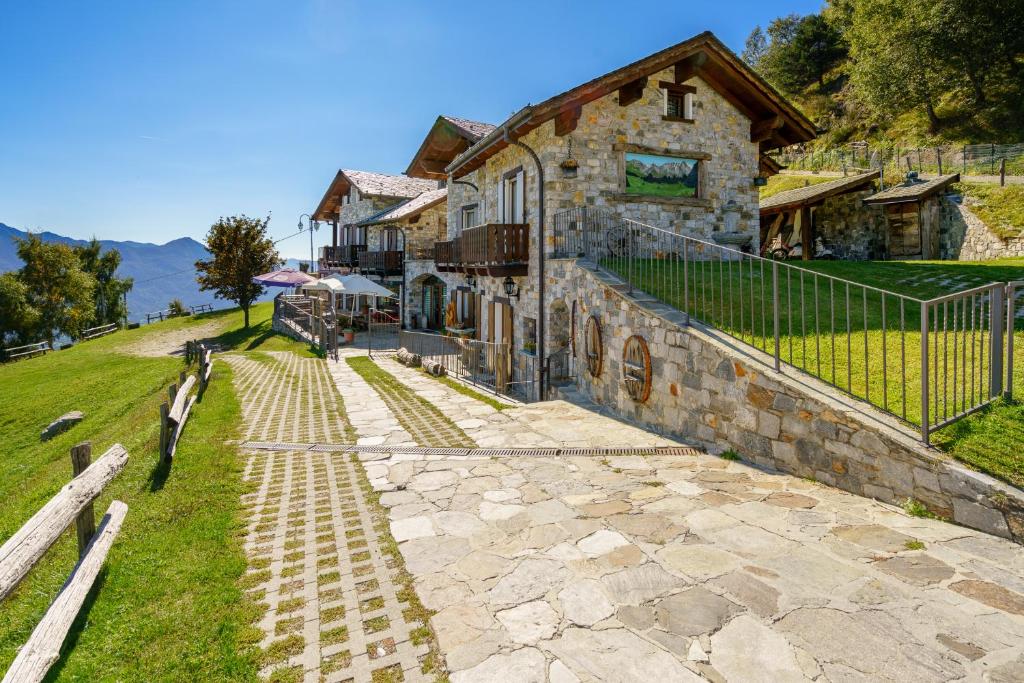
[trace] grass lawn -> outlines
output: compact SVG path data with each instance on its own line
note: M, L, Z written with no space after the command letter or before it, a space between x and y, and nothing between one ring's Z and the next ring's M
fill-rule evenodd
M473 389L462 382L450 378L445 376L439 377L432 375L421 368L420 371L424 376L437 381L447 386L460 394L471 397L486 404L499 411L512 408L511 404L503 403L499 401L494 397L483 394Z
M921 303L899 298L820 277L814 274L829 275L923 299L984 284L1024 278L1024 259L1009 259L984 263L928 262L808 262L805 272L779 267L781 360L802 369L913 424L921 424ZM700 261L689 264L689 292L684 292L682 264L670 261L610 259L603 264L622 275L631 272L640 289L767 352L774 353L770 263ZM963 324L965 311L947 306L937 322L933 313L929 373L931 384L930 413L933 422L952 416L964 404L979 402L988 384L987 338L979 334L951 334L952 326ZM1019 431L997 428L1020 417L1019 405L1001 403L955 427L950 426L935 435L935 442L976 468L1024 486L1024 459L1019 454ZM1015 353L1015 396L1024 397L1024 353ZM1024 349L1024 321L1018 320L1015 341L1016 349ZM979 300L974 310L979 319L983 306Z
M250 624L259 617L259 607L245 599L236 582L247 566L241 545L242 526L240 461L234 446L224 442L234 438L241 419L228 364L215 361L213 377L205 397L193 410L172 467L161 466L158 456L158 406L183 365L181 358L126 356L120 350L151 335L216 321L222 323L216 342L233 349L289 349L309 354L305 346L268 333L271 305L254 307L252 329L240 332L241 312L227 311L173 320L83 343L68 350L0 367L0 454L4 467L0 483L0 542L7 539L70 478L69 448L80 441L91 440L95 459L117 441L129 450L129 463L96 503L97 520L113 498L125 501L129 508L125 523L90 598L73 627L59 661L51 671L50 680L254 680L257 674ZM44 613L77 561L74 530L64 534L13 594L0 605L0 670L5 670ZM84 410L85 420L48 443L39 443L39 431L51 420L72 409Z

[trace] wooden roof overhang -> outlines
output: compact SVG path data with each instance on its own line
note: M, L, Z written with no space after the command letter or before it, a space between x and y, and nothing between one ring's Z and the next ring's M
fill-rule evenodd
M880 205L919 202L940 192L952 184L960 181L960 173L940 176L931 180L907 185L897 185L868 197L864 199L864 204L875 205Z
M834 196L860 190L870 185L880 174L880 170L875 170L853 176L841 178L824 183L797 188L780 193L760 202L759 212L762 217L801 208L815 206Z
M536 105L527 106L455 159L445 170L457 178L472 172L515 139L551 120L555 120L555 133L561 137L575 130L584 105L619 90L619 104L624 107L640 98L649 76L672 66L676 85L698 76L751 121L751 141L759 143L761 152L813 139L816 135L815 125L771 86L747 66L709 31L704 33L576 87Z
M453 160L468 149L477 139L470 137L465 132L444 116L439 115L404 173L408 176L427 179L442 180L447 178L446 167Z
M338 215L338 211L343 197L348 194L351 184L343 172L339 170L329 186L316 209L313 213L314 220L322 220L327 221L336 219Z

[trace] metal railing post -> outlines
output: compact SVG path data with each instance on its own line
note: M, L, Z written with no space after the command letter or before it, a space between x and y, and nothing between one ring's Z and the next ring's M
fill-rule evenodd
M689 238L683 237L683 310L688 327L690 323L689 302L689 288L688 265L688 254L689 250L688 241Z
M633 230L631 225L626 221L628 263L628 277L629 293L633 294L634 249L633 242Z
M1013 394L1014 351L1015 333L1015 320L1016 316L1015 303L1016 294L1015 291L1017 283L1009 283L1007 287L1006 322L1007 343L1006 362L1006 383L1004 389L1004 394L1007 400L1012 400Z
M774 348L774 360L776 372L781 372L780 339L780 322L779 299L778 276L778 261L772 260L772 286L773 306Z
M990 398L995 398L1003 393L1003 370L1004 332L1003 328L1005 307L1003 301L1005 286L1001 284L992 289L990 311L991 318L990 327Z
M929 311L927 302L922 302L921 307L921 432L923 442L928 446L930 437L929 426L929 387L928 383L929 375L928 349L929 343Z

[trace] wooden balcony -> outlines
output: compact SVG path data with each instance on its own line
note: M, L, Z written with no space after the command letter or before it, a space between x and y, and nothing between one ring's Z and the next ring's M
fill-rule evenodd
M326 270L334 268L351 268L358 265L358 254L366 250L366 245L342 245L337 247L331 246L325 246L320 248L319 264L321 270Z
M403 267L403 251L361 251L358 255L358 265L361 272L365 274L373 274L382 276L401 275Z
M527 274L529 255L529 224L486 224L465 229L460 237L453 240L435 243L435 263L440 272L456 272L495 276L514 276Z

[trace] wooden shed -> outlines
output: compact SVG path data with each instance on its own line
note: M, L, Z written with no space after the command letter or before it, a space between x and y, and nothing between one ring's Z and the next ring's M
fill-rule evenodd
M865 198L864 203L868 205L882 206L885 210L887 226L886 235L886 250L888 259L931 259L940 257L939 234L939 223L940 215L939 194L961 178L958 174L947 174L928 180L920 180L915 176L909 177L905 182Z

